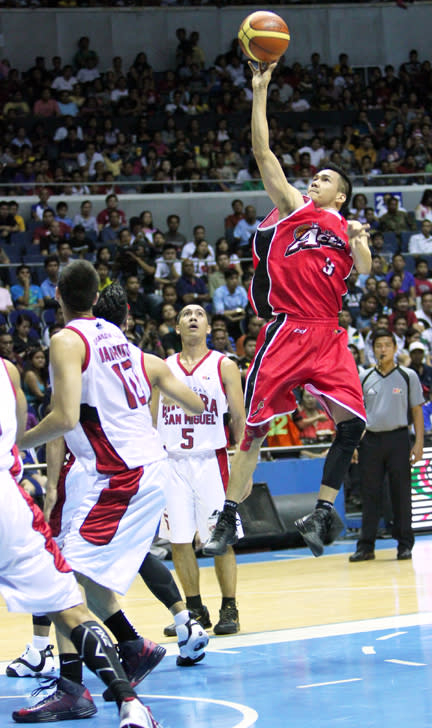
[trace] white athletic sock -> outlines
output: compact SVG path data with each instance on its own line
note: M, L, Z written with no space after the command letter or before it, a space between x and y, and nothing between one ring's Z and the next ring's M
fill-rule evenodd
M49 644L50 640L48 635L47 637L33 635L33 647L38 650L41 651L45 649L46 649Z
M190 616L189 611L185 609L175 615L174 616L175 623L176 627L186 624L190 618Z

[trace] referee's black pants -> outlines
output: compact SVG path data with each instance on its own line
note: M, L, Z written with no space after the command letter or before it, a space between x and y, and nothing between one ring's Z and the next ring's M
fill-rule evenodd
M398 552L407 548L412 549L414 542L414 536L411 523L412 518L411 491L410 446L408 427L395 430L375 433L367 431L360 444L359 451L359 464L361 483L362 509L362 525L360 538L357 545L357 549L372 552L374 548L381 511L384 476L388 474L394 521L392 535L398 542Z

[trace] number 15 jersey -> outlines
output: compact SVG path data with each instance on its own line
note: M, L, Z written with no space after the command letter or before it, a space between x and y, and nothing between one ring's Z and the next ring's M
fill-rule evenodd
M163 396L160 396L157 427L168 453L178 456L192 454L199 452L213 452L228 445L224 424L224 415L228 410L225 390L221 374L221 364L225 355L215 351L209 351L195 366L189 373L180 361L180 354L174 354L166 359L167 364L177 379L182 381L204 401L205 409L201 415L188 415L177 405L164 403Z
M88 472L106 474L118 473L166 458L159 435L152 425L151 413L148 406L151 395L151 386L145 371L143 352L136 347L131 345L118 327L102 319L90 318L78 318L68 323L67 328L77 333L85 344L86 355L82 370L82 388L79 424L65 435L67 446Z
M296 319L336 319L342 305L342 297L346 292L345 280L351 271L353 261L347 234L347 221L335 210L329 210L317 207L310 198L304 196L304 205L279 221L279 212L276 207L258 226L253 242L254 275L249 292L250 301L256 313L263 318L269 319L279 313L285 313Z

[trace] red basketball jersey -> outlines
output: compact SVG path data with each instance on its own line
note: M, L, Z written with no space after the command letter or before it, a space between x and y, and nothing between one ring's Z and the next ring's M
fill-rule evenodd
M304 205L283 219L278 220L279 212L275 207L259 225L253 241L254 276L249 291L249 299L257 315L267 319L279 313L286 313L300 319L329 319L337 317L342 305L342 297L346 292L345 280L351 271L353 261L347 234L347 222L338 212L317 207L310 198L304 197Z

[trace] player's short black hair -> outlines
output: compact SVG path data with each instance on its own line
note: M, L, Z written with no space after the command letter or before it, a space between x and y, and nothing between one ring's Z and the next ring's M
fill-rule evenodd
M83 260L77 260L69 263L61 272L58 283L58 288L64 304L70 311L80 313L89 311L92 307L96 295L98 290L99 280L97 273L90 262Z
M390 330L381 328L375 331L372 337L372 345L374 349L375 345L375 344L378 339L383 338L390 338L393 342L393 343L396 347L396 339L394 335Z
M343 205L348 205L351 199L352 193L352 183L349 177L345 171L341 167L331 162L320 165L318 172L327 169L336 172L341 178L340 190L346 195L346 199Z
M125 322L128 311L128 305L126 292L120 284L116 283L112 283L101 291L99 298L93 308L93 313L96 317L101 318L114 324L119 327Z

